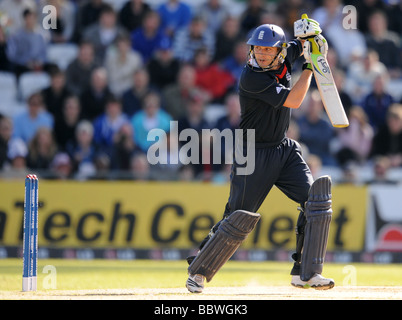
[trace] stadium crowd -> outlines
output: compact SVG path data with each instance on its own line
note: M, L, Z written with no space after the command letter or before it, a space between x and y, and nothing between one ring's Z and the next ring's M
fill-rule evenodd
M329 43L328 59L350 122L347 129L335 129L330 125L314 82L301 108L293 112L288 135L300 142L313 173L319 175L325 168L340 169L339 182L356 182L356 168L370 168L372 181L396 182L386 172L402 169L402 1L380 0L345 1L337 0L279 0L275 1L253 0L213 0L193 1L171 0L118 0L0 0L0 178L21 177L33 171L41 177L51 179L77 179L196 180L224 182L229 180L230 165L193 164L185 165L171 163L151 165L146 156L151 143L146 137L151 128L161 128L167 132L167 154L178 141L169 131L172 121L177 121L178 131L191 127L201 133L203 129L237 129L241 113L235 86L248 55L247 39L255 27L264 23L277 24L285 30L288 40L293 38L293 22L306 12L319 22ZM44 28L47 12L41 12L46 4L56 7L55 27ZM345 23L353 24L353 16L343 11L346 5L353 5L357 10L357 28L348 29ZM209 140L202 144L200 156L212 148ZM293 73L296 79L303 61L301 57Z

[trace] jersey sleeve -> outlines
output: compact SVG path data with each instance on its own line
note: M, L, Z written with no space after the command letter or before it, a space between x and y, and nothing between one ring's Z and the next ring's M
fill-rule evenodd
M297 39L293 39L287 44L289 45L287 49L287 58L292 65L298 58L299 58L303 51L303 48L301 44L301 41Z
M242 74L240 78L239 87L239 94L247 97L251 99L255 99L260 100L269 105L275 108L282 107L290 91L290 89L279 83L275 79L264 72L255 72L245 69Z

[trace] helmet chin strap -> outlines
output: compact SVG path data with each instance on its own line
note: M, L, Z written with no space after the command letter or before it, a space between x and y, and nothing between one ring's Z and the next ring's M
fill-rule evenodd
M257 60L255 57L253 49L254 49L254 46L251 46L250 51L250 56L255 62L258 66L258 67L262 69L262 72L269 71L273 68L280 65L279 60L274 66L273 64L278 58L282 51L283 50L279 50L275 57L274 58L268 66L264 68L259 65Z

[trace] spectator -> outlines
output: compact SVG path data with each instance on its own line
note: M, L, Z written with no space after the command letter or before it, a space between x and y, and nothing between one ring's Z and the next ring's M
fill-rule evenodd
M48 128L44 127L40 127L36 132L34 136L29 143L28 147L27 166L31 169L42 170L46 170L50 169L50 165L54 158L57 152L57 145L54 139L52 131Z
M226 114L218 119L215 125L215 127L221 132L226 129L230 129L232 131L233 141L235 144L235 130L239 128L240 120L240 115L241 111L239 97L237 93L229 93L225 99L225 106ZM226 141L223 137L221 140L221 164L229 163L225 161L227 156L229 156L231 161L233 158L233 148L234 144L233 144L231 149L225 145ZM226 154L231 150L230 154Z
M62 117L58 118L55 123L54 130L55 138L60 151L65 151L68 143L75 143L75 136L76 128L81 118L80 119L81 108L79 98L76 96L69 96L65 101L63 106L62 113Z
M165 139L160 143L167 147L159 148L158 152L158 156L161 161L153 165L153 160L151 154L147 156L149 161L152 165L153 172L158 178L158 180L176 180L178 176L180 170L182 166L178 158L179 153L178 146L178 137L174 129L170 132L166 133L166 137L161 139Z
M288 33L286 29L284 27L285 21L284 17L281 16L270 10L270 11L265 12L260 16L260 20L259 25L264 24L274 24L281 27L284 31L286 39L290 40L294 38L293 33L294 35L293 27L290 33ZM299 16L295 21L301 18Z
M141 68L143 63L141 55L137 52L131 49L131 39L127 36L121 36L116 39L116 45L109 48L106 55L105 65L108 75L108 84L112 92L115 96L119 97L132 86L132 74Z
M234 135L235 129L239 129L240 119L240 112L241 114L239 97L237 93L229 93L225 99L225 106L226 114L218 119L215 125L215 127L221 131L225 129L230 129Z
M317 21L318 21L324 33L332 27L340 29L340 26L342 26L342 21L343 17L342 10L342 0L323 0L320 6L316 7L313 11L311 17Z
M148 63L147 67L150 77L150 83L154 86L159 90L162 90L168 86L175 83L177 79L177 75L180 69L180 63L178 59L173 56L173 52L171 46L171 41L165 37L160 44L155 52L155 54Z
M12 135L13 127L12 119L7 117L1 117L0 120L0 172L8 162L7 154L8 150L8 145Z
M350 163L345 164L345 166L341 168L341 176L338 182L340 184L355 186L358 182L358 168L356 164L352 162L348 162Z
M232 165L230 164L223 163L221 170L218 171L213 173L213 177L212 175L210 182L214 184L226 184L230 183L232 169Z
M111 46L118 37L125 35L126 31L121 27L117 23L117 18L115 12L111 6L104 6L99 17L99 22L88 27L84 30L83 37L84 40L92 43L94 47L95 57L99 63L103 65L105 57L106 52L109 46Z
M104 112L106 103L112 95L112 94L108 86L107 70L101 67L94 70L91 75L91 82L89 88L82 93L80 100L82 111L82 118L92 121L98 116Z
M371 92L376 77L382 74L387 73L387 70L383 63L379 62L379 57L377 52L371 49L369 49L364 57L358 61L356 61L347 68L347 74L345 86L345 90L353 97L354 103L361 103L364 98Z
M70 141L67 146L67 152L72 160L73 170L76 173L78 178L87 178L94 175L96 173L95 162L97 152L93 140L93 127L92 123L87 120L83 120L79 122L76 128L76 141L72 142Z
M374 175L373 179L367 181L367 184L383 184L394 185L398 183L397 179L392 179L389 171L391 168L391 163L390 159L386 156L376 156L374 160L374 168L373 166Z
M146 3L142 0L129 0L124 4L119 13L119 17L118 19L121 25L127 29L130 33L141 26L145 16L150 10L151 12L151 7Z
M49 87L45 88L42 92L43 99L48 112L52 114L56 122L62 116L62 110L66 99L71 93L66 85L65 74L62 70L56 69L51 74L51 82Z
M175 33L181 29L187 28L190 23L192 16L191 7L182 1L178 0L169 0L161 4L157 10L160 16L161 22L161 28L165 35L172 38Z
M229 15L229 9L226 5L222 3L222 0L208 0L200 5L197 11L200 16L206 21L207 27L211 33L217 33ZM237 29L238 31L238 26Z
M50 31L51 43L67 43L71 41L73 37L75 25L75 9L74 5L71 1L67 0L46 0L44 4L54 6L56 10L56 28L51 28Z
M8 59L13 63L13 69L17 76L18 76L25 72L32 71L42 71L48 68L46 56L46 41L42 33L38 32L36 28L37 26L37 18L36 13L28 9L23 11L24 26L13 34L10 37L8 41L7 52Z
M131 117L137 112L141 110L143 105L143 100L146 95L152 88L150 83L149 74L146 69L143 68L133 73L133 83L132 87L125 92L122 97L122 104L124 113Z
M143 21L142 26L134 30L131 34L132 48L140 53L143 59L144 63L148 63L150 59L153 55L159 44L165 36L160 28L160 18L158 13L154 11L149 11L145 16Z
M181 181L194 181L195 177L194 174L194 170L191 164L187 164L189 165L184 165L180 167L178 174L178 180Z
M294 30L294 22L301 18L301 14L308 12L312 12L313 7L315 1L290 0L283 0L278 3L277 8L275 12L276 16L283 17L284 21L283 22L283 28L287 34L293 34Z
M319 22L324 34L328 41L330 47L332 46L337 52L339 61L342 67L345 68L351 63L355 55L364 55L367 49L364 35L357 29L346 29L342 27L343 20L344 16L342 11L343 7L340 0L324 0L322 6L317 8L312 14L312 18Z
M241 31L245 34L247 34L259 25L260 23L261 18L263 14L268 12L266 8L265 9L265 4L263 0L247 0L246 6L245 10L241 13L240 19Z
M210 125L204 116L205 108L205 101L203 96L200 92L192 91L186 105L186 112L185 116L178 120L178 131L179 135L184 129L193 129L199 134L199 158L193 158L196 156L191 153L191 164L195 177L204 180L209 180L212 174L212 170L215 168L212 161L204 164L202 160L206 158L211 160L212 154L210 140L206 136L202 136L202 129L210 129ZM190 141L189 140L185 141L181 141L182 146ZM220 168L219 164L216 168Z
M321 158L313 154L311 154L306 157L306 161L309 168L312 174L314 179L317 179L321 176L322 164Z
M4 178L17 179L24 179L28 173L28 169L26 165L26 158L28 153L28 149L25 143L22 139L18 138L12 138L9 142L7 156L10 162L10 165L5 167L0 173L0 177L4 179Z
M227 92L234 84L235 80L230 73L220 67L220 65L216 63L212 63L212 58L206 49L201 48L195 53L194 60L194 64L195 68L196 76L195 82L196 86L206 91L212 98L212 102L218 103L222 103L224 97Z
M108 179L111 177L110 170L111 160L109 156L105 153L101 151L98 151L100 152L96 154L95 160L95 164L96 174L92 176L91 175L91 179L103 180Z
M5 30L5 29L0 23L0 71L12 72L12 66L7 54L8 39Z
M334 48L330 47L328 49L327 56L327 60L329 65L331 69L338 69L342 70L344 69L341 64L338 57L338 54Z
M138 112L132 117L131 121L134 132L134 140L136 144L143 152L147 152L149 147L155 142L152 140L152 136L148 138L149 131L156 128L169 132L170 128L170 121L172 120L171 116L161 109L161 103L159 95L154 92L150 92L145 96L144 101L143 110Z
M388 2L389 6L387 10L388 22L388 26L389 30L394 32L398 34L402 34L402 22L400 18L402 15L402 2L400 1L396 1L394 2Z
M76 43L80 43L82 40L82 33L85 29L91 25L98 23L100 15L102 11L108 4L104 3L103 0L90 0L85 2L81 5L77 3L77 9L76 13L75 26L74 36L73 38Z
M50 166L51 175L49 178L57 179L62 180L68 179L72 177L73 169L72 162L70 158L67 153L61 152L63 153L60 153L56 154Z
M196 74L194 67L188 64L183 64L180 69L177 82L173 84L168 86L164 89L162 93L164 105L165 110L172 116L174 120L177 120L185 115L186 105L189 98L192 92L201 90L195 85ZM209 95L204 92L204 96L205 102L209 101L210 99Z
M178 120L178 129L179 135L182 130L187 129L193 129L201 134L202 129L209 129L210 125L204 116L205 108L205 101L203 96L201 92L195 90L191 92L187 101L185 111L185 116Z
M121 104L119 100L115 98L110 98L107 102L105 107L105 111L99 116L94 120L94 141L98 149L103 151L105 153L111 158L113 153L113 148L116 141L116 135L120 130L122 126L129 123L128 117L122 112L122 108Z
M394 102L392 96L386 92L385 86L386 88L387 75L382 74L377 76L374 81L372 90L364 99L362 105L367 115L368 115L369 121L375 131L382 125L385 123L387 111L390 105Z
M121 127L119 131L115 134L113 150L112 159L112 168L125 171L130 169L130 164L131 158L134 153L139 150L135 143L133 136L134 136L133 129L130 123L124 123Z
M333 68L332 71L333 76L335 83L337 89L343 106L345 111L346 115L348 115L353 103L351 96L348 92L345 91L346 87L345 82L346 78L345 74L342 69Z
M54 120L51 114L47 112L45 107L43 103L43 99L41 93L34 93L29 97L27 102L28 106L27 110L17 115L14 119L14 124L13 137L21 138L27 145L35 135L37 131L40 127L46 127L53 130Z
M298 141L303 155L306 160L310 157L310 152L308 148L304 143L300 141L300 128L296 119L291 118L289 124L288 130L286 134L286 136L290 139L292 139Z
M246 63L249 50L249 46L245 42L241 41L241 42L236 43L233 51L231 55L230 55L221 62L221 66L223 70L230 73L235 81L234 85L237 89L237 84L241 74L244 68L245 63Z
M226 17L221 26L216 33L215 49L214 61L220 62L229 57L232 56L235 50L235 46L240 42L245 43L242 33L240 31L240 26L238 18L231 16Z
M401 51L402 49L400 37L396 34L388 30L387 19L386 14L380 11L376 11L370 15L368 23L369 23L369 31L366 37L367 46L379 53L379 59L388 69L392 78L397 78L401 76L402 60Z
M336 163L330 151L330 142L334 136L334 129L326 119L324 119L323 107L318 90L311 93L311 100L307 107L306 114L302 115L298 121L298 123L300 130L300 142L306 144L311 154L314 154L320 157L323 165L331 166L336 165Z
M365 34L369 31L369 23L368 21L371 14L377 11L386 11L386 5L384 1L380 0L361 0L359 1L354 1L353 5L355 6L358 13L357 26L359 30Z
M173 41L173 49L174 55L178 58L183 62L191 62L194 58L195 53L198 49L202 48L206 48L211 56L214 56L215 42L215 35L207 31L205 20L198 16L192 18L189 28L182 29L175 34Z
M135 180L140 181L147 181L151 179L151 170L150 165L147 159L147 156L143 153L139 152L134 154L131 159L130 165L132 178Z
M400 167L402 164L402 104L394 104L389 107L387 113L386 122L380 127L373 140L373 147L371 152L371 156L385 156L389 158L391 167Z
M339 150L336 154L339 166L344 167L347 163L352 162L359 165L365 164L371 150L372 142L374 135L374 131L368 121L368 118L363 109L359 106L353 106L349 113L349 127L339 131L337 135L339 143Z
M80 44L77 58L72 61L68 66L66 72L66 78L67 88L75 95L81 95L82 92L89 87L91 75L94 70L100 66L95 60L94 51L93 45L89 42L84 41Z
M336 51L338 56L339 62L343 69L347 68L351 64L358 58L365 55L367 51L367 48L364 36L358 29L351 29L337 28L333 27L327 31L326 36L330 46L332 46Z
M5 16L3 20L5 24L4 26L9 34L12 34L23 28L24 24L23 16L23 12L27 9L34 11L37 9L36 2L35 0L2 0L0 3L0 12Z

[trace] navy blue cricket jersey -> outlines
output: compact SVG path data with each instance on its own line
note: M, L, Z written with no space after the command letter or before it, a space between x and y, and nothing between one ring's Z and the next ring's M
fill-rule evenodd
M244 130L244 138L246 138L246 129L255 129L255 141L257 145L265 146L272 146L280 144L285 137L289 125L291 113L291 108L282 107L290 91L291 71L291 66L301 54L303 49L300 40L291 40L287 49L287 55L283 64L279 70L269 71L262 72L262 69L246 64L241 75L239 83L239 93L241 108L241 117L240 128Z

